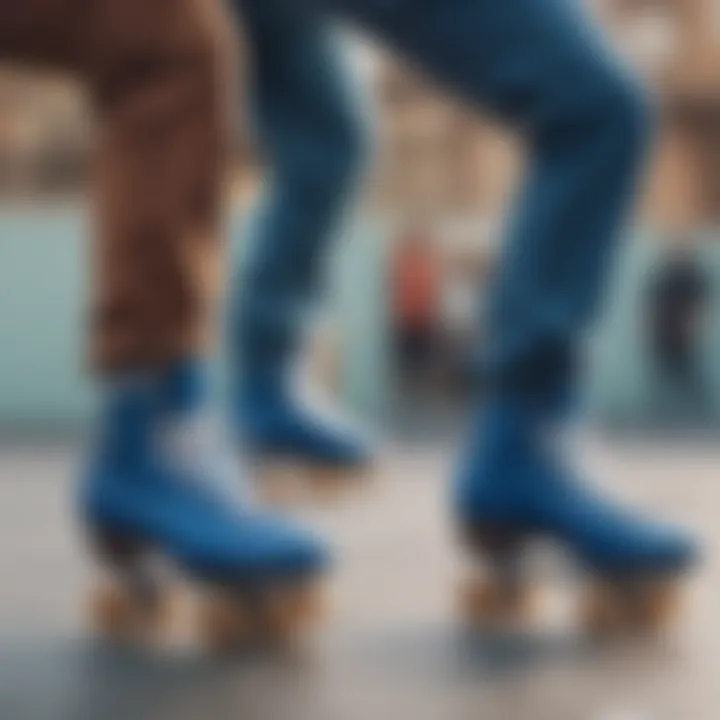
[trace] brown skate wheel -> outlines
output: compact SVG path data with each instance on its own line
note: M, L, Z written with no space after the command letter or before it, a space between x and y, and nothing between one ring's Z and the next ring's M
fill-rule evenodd
M104 583L95 588L90 597L89 614L96 629L111 637L124 638L145 636L150 637L158 635L165 626L170 615L169 598L166 593L158 592L157 596L150 598L142 595L128 584L118 581Z
M671 580L647 580L621 581L612 582L608 581L594 585L586 597L583 609L583 624L593 635L600 636L654 634L666 627L677 608L677 588Z
M311 585L276 587L254 595L251 599L242 595L229 592L216 592L203 603L200 618L200 631L206 642L215 650L230 650L240 647L243 643L252 641L269 642L274 645L285 645L297 639L302 631L318 620L321 613L320 596L317 588Z
M250 639L254 630L253 618L248 603L239 595L228 592L214 592L203 600L199 609L199 631L204 641L214 650L224 651L238 648Z
M312 584L305 584L296 586L277 587L266 593L262 600L262 607L258 608L260 619L260 632L263 637L275 643L284 644L298 639L302 632L318 621L322 613L321 595L318 587Z
M622 597L617 587L607 583L599 583L592 586L586 594L582 601L581 610L582 626L595 637L612 636L623 632L627 626L626 599Z
M364 467L360 468L326 467L308 467L307 472L309 492L312 499L321 502L336 502L348 493L353 493L361 490L369 486L372 475L369 469Z
M628 599L628 613L630 626L633 631L652 634L662 631L676 614L679 602L678 589L674 582L667 580L655 580L641 583L630 595Z
M472 624L512 624L524 621L532 614L533 598L531 590L526 586L508 586L489 578L471 578L460 585L458 596L459 609L463 617Z
M303 622L310 624L318 623L325 616L326 602L326 598L321 587L315 583L299 589L299 594L297 600L299 615Z

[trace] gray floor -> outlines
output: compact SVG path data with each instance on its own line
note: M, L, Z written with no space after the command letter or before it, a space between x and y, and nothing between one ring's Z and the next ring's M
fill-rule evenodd
M687 607L674 631L661 642L594 645L573 630L559 598L542 622L522 633L494 637L466 632L453 614L453 587L460 568L444 515L444 478L448 476L452 458L441 452L387 452L373 490L335 507L299 513L322 528L337 546L339 564L331 586L332 611L318 637L303 650L286 657L252 655L223 661L190 650L158 651L113 647L92 638L85 629L82 605L91 574L72 524L72 475L76 453L64 447L0 446L0 716L1 720L80 720L218 718L317 720L459 718L511 720L710 720L720 717L720 644L717 512L720 505L720 452L708 446L627 443L609 448L598 440L584 443L583 459L619 493L661 514L690 524L707 542L707 563L687 591Z

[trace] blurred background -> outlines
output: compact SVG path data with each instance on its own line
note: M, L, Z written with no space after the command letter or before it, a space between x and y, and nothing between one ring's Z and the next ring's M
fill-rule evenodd
M482 292L493 279L502 220L523 156L517 139L442 95L407 68L358 37L347 36L348 49L375 120L377 148L373 174L346 225L330 268L330 291L308 346L307 374L390 439L379 494L333 513L308 516L333 535L347 558L339 581L340 615L328 629L332 672L313 676L301 690L296 669L273 667L266 694L253 674L231 691L222 676L190 668L89 655L80 647L36 640L51 630L68 636L81 623L77 588L88 570L74 557L75 542L65 513L78 433L90 420L94 394L84 371L84 307L88 254L84 195L92 137L81 90L64 79L5 70L0 73L0 529L0 647L0 717L114 717L128 697L140 698L136 717L198 717L181 708L205 708L203 697L230 708L249 685L259 708L246 717L284 718L289 707L299 717L367 717L441 717L448 707L487 712L487 718L619 719L718 718L720 711L717 681L719 580L712 566L698 585L679 654L658 652L576 663L586 652L564 642L517 642L506 648L457 646L441 628L450 623L448 579L454 556L440 518L442 483L450 474L457 433L470 398L470 364L482 341ZM627 232L602 319L592 339L586 397L591 427L585 440L585 457L617 490L690 525L714 545L720 450L712 438L720 426L720 2L716 0L591 0L589 8L654 92L660 113L657 147L634 221ZM241 259L250 206L260 190L263 166L247 134L238 132L233 179L233 252ZM549 657L559 659L520 681L516 672ZM382 685L387 709L371 708L367 693ZM524 691L506 692L507 670ZM399 576L403 587L389 590Z
M372 114L376 112L377 161L365 195L346 226L330 271L332 289L311 350L311 366L358 411L408 434L417 432L410 421L418 415L410 400L429 402L440 425L450 422L467 392L469 354L480 350L483 290L492 279L503 215L523 154L515 139L434 91L408 69L354 37L346 41ZM607 427L713 429L720 420L720 321L718 220L720 212L720 9L714 0L594 0L590 8L608 28L618 46L654 90L661 115L658 144L636 219L627 235L602 324L598 329L587 393L592 414ZM0 253L0 344L4 371L0 375L0 428L58 430L82 423L88 416L89 395L82 373L83 292L86 267L83 191L92 139L80 89L63 80L8 71L0 74ZM238 133L235 154L233 236L241 256L247 210L260 185L263 161L253 153L251 133Z

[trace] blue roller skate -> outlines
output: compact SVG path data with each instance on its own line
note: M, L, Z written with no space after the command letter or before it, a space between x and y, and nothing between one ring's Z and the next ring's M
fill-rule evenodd
M310 410L306 410L295 401L287 387L286 379L263 373L249 375L237 405L239 430L247 452L257 463L266 496L282 499L310 490L326 493L358 486L363 478L367 478L371 459L368 447L348 430L344 430Z
M250 637L288 638L314 616L316 584L328 561L325 549L316 539L285 521L258 510L242 492L241 482L221 453L209 444L200 419L207 395L199 364L185 363L162 376L130 378L119 382L109 393L101 430L81 495L81 514L102 562L111 570L112 581L95 596L94 617L101 628L114 634L156 631L167 616L167 591L160 572L170 569L202 591L204 598L198 609L201 634L216 647L231 646Z
M590 491L567 466L552 431L548 412L508 399L491 400L470 449L468 460L454 491L455 512L464 541L475 558L484 560L484 577L472 579L463 591L462 600L471 620L518 620L529 609L530 583L521 555L534 540L549 540L565 549L583 574L591 579L590 590L583 605L583 624L597 633L659 629L669 618L678 580L696 560L696 547L686 535L626 511Z

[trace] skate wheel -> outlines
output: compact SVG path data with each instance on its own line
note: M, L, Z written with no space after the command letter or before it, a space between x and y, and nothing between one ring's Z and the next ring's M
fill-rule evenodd
M529 588L524 586L516 587L507 587L488 578L479 579L473 578L460 585L458 593L458 600L459 610L463 618L474 625L491 624L514 624L525 621L532 614L533 598Z
M319 620L322 613L321 599L316 588L311 586L275 588L253 598L252 603L248 598L230 593L217 593L207 600L201 613L201 631L207 643L215 650L228 650L237 648L250 641L269 642L273 644L285 644L296 639L302 631Z
M123 638L141 636L156 636L163 628L170 615L169 598L164 594L152 598L142 597L130 587L117 582L110 582L97 587L91 594L89 612L94 627L102 633L111 637Z
M308 469L308 482L310 494L314 500L326 503L336 502L348 493L359 491L370 486L371 472L366 468L321 467Z
M203 639L212 649L222 651L236 648L248 640L252 633L253 625L249 608L242 598L230 594L216 593L203 601L199 613L199 630Z
M318 622L323 614L323 600L319 587L312 585L302 585L293 587L277 588L266 595L263 606L259 609L260 621L260 632L263 637L271 641L283 644L298 639L302 632Z
M629 584L607 582L593 586L586 597L582 611L583 626L594 636L606 636L648 634L655 634L665 629L676 612L678 601L678 592L674 583L667 581L646 582Z

